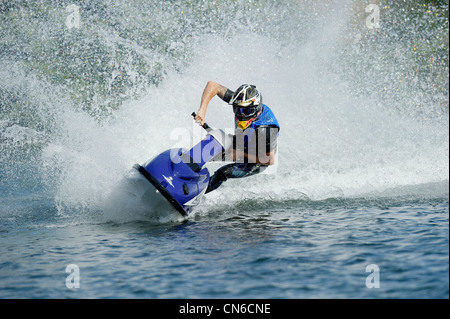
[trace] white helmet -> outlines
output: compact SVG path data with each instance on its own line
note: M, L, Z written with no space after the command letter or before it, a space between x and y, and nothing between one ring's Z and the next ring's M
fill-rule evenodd
M234 113L239 120L248 120L252 118L256 117L262 108L262 96L258 89L254 85L246 84L242 84L236 91L228 104L232 104Z

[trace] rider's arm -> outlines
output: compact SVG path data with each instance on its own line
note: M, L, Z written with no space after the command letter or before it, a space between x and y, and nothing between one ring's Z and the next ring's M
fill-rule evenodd
M201 104L199 109L195 118L196 122L201 123L202 126L205 121L205 117L207 108L212 98L217 95L226 102L230 102L233 92L221 85L213 81L209 81L206 86L203 92L201 100Z
M275 152L273 151L260 156L249 154L241 150L239 150L233 149L233 161L238 162L256 163L264 165L274 165L275 163ZM241 159L246 159L244 160Z
M275 165L275 155L277 148L278 128L273 126L261 126L256 129L250 142L242 150L236 140L240 138L244 139L243 135L239 134L235 135L235 138L232 156L234 162L240 162L256 163L264 165Z

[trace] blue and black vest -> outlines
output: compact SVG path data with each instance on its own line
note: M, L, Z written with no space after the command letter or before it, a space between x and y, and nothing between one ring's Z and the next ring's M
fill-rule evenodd
M280 126L275 116L272 111L267 105L263 104L262 113L255 118L248 121L246 125L249 125L243 130L238 127L238 119L235 117L235 136L236 138L234 147L238 149L244 148L245 152L257 152L259 145L266 145L265 153L268 153L276 150L277 142L277 138L279 135ZM264 138L264 142L260 140Z

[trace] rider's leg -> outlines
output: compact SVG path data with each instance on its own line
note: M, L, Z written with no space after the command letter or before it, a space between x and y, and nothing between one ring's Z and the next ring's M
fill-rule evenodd
M246 177L258 174L265 170L267 166L259 164L251 163L233 163L224 166L218 169L211 178L207 189L206 194L216 189L225 181L229 178L239 178Z

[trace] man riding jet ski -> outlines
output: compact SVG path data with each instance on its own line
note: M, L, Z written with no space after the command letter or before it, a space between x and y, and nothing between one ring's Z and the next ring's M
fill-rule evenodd
M209 81L206 86L202 95L200 107L194 119L202 125L205 123L205 116L208 105L212 98L217 95L224 101L232 105L235 116L235 134L233 140L233 146L227 156L232 159L235 163L226 165L217 170L210 180L206 193L210 192L216 189L225 181L229 178L239 178L246 177L260 173L266 169L269 165L275 164L275 154L277 147L278 132L280 127L276 118L272 111L267 105L263 104L262 96L256 86L248 84L243 84L234 92L223 86L213 81Z

